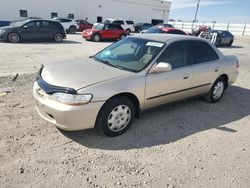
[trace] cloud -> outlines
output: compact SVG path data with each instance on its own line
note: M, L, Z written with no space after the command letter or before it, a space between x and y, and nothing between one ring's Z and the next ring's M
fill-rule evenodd
M172 0L172 9L176 9L191 8L196 7L197 5L198 0ZM229 4L234 3L230 0L201 0L200 5L201 6L209 6L218 5Z

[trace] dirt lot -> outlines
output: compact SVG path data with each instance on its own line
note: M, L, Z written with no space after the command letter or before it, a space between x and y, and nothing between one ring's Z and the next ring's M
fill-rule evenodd
M0 96L0 187L118 187L246 187L250 187L250 93L250 60L250 39L237 39L233 48L220 48L226 54L234 54L239 57L241 65L239 78L236 84L228 89L220 103L216 104L208 104L199 99L161 107L144 113L140 119L136 121L129 131L120 137L108 138L98 134L94 130L75 132L61 132L51 124L46 122L39 117L34 108L34 102L32 98L32 87L35 77L34 72L41 63L89 56L110 43L103 43L98 44L83 41L79 36L71 36L64 44L14 44L0 43L0 72L2 76L21 71L27 73L17 77L16 81L12 82L13 76L0 78L0 90L8 88L11 92L4 96Z

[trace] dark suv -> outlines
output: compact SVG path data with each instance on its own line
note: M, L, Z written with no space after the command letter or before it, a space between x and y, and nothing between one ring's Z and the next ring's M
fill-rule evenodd
M12 26L10 26L0 27L0 40L3 40L8 41L12 43L17 43L21 41L44 41L53 40L57 42L62 42L66 37L66 35L63 27L59 22L51 20L44 20L38 19L40 20L26 20L22 22L19 22Z

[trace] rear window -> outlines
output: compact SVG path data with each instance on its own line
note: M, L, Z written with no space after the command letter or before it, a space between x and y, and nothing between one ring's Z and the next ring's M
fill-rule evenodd
M132 21L127 21L125 22L129 25L134 25L134 22Z
M220 58L219 57L215 51L210 45L205 42L199 41L189 41L188 44L188 64L196 64L203 63L216 60Z

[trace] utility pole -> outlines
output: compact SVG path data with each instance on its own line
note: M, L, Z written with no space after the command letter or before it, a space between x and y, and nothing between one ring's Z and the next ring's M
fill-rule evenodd
M200 0L198 0L197 6L195 14L195 17L193 22L196 22L197 21L197 17L198 11L200 4Z

